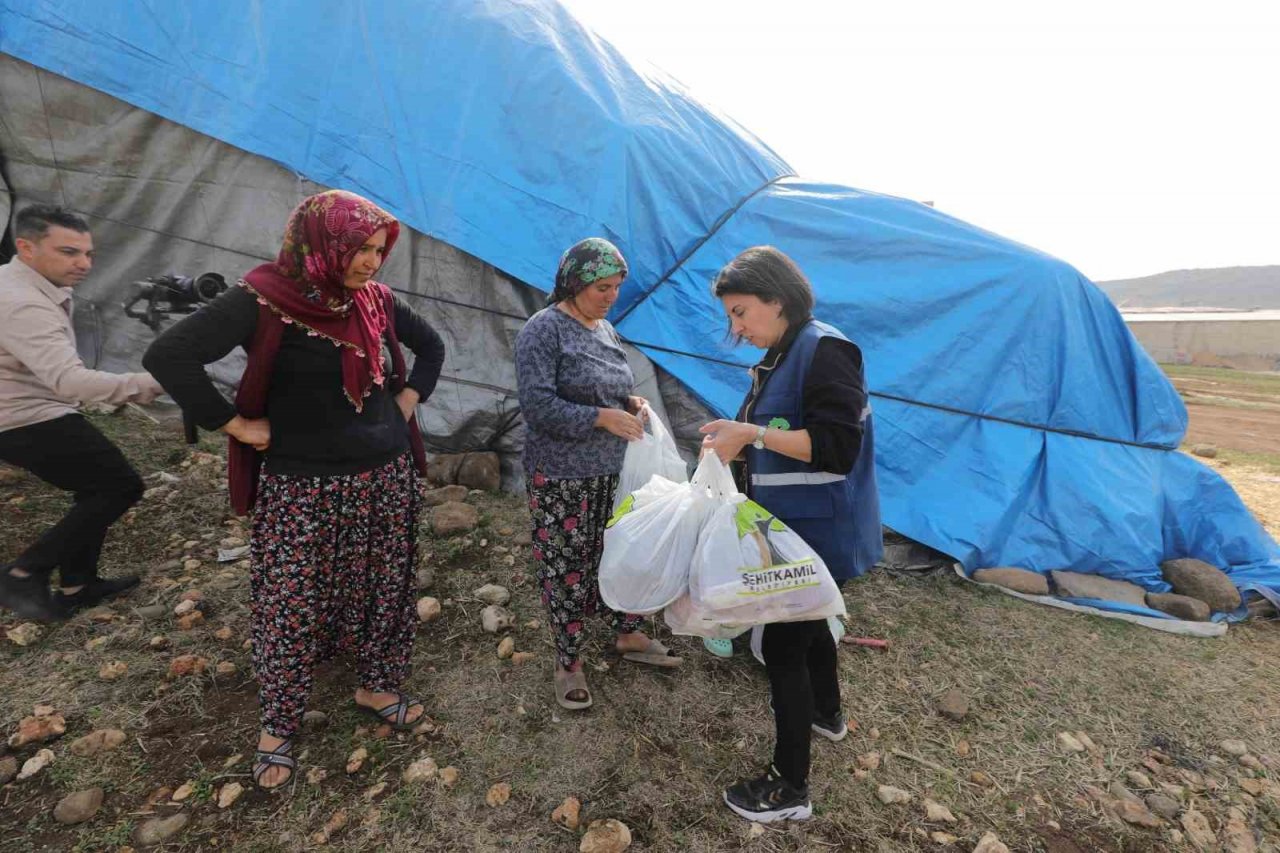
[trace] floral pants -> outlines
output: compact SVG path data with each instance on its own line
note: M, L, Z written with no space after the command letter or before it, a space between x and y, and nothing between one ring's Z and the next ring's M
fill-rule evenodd
M527 485L532 526L532 552L555 640L559 664L568 671L580 670L579 649L583 636L584 618L599 613L610 616L615 633L629 633L639 630L646 617L614 612L601 603L598 582L598 569L603 549L603 538L618 481L617 474L581 479L549 479L539 471L530 476Z
M418 477L409 453L381 467L360 474L320 477L272 475L262 476L251 536L251 597L253 662L259 690L263 729L279 738L291 738L300 724L318 664L341 653L354 654L360 685L374 692L397 690L409 675L412 646L417 625L415 606L415 534L421 499Z

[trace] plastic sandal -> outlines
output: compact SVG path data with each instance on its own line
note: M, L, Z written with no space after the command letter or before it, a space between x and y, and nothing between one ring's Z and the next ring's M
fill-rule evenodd
M393 730L402 731L409 731L425 718L425 704L420 700L410 695L397 691L386 691L393 693L398 699L379 709L356 703L358 709L362 712L375 717L382 723L389 725ZM423 712L411 721L407 720L408 712L416 705L423 706Z
M293 779L297 769L297 761L289 754L292 747L292 740L287 739L273 750L255 749L255 761L252 772L252 778L255 785L264 790L272 790L282 787L287 784ZM276 784L268 786L261 783L261 776L274 766L283 767L289 771L289 775Z

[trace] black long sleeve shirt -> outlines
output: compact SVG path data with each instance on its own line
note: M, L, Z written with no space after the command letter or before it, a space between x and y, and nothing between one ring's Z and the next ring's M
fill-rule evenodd
M854 343L826 336L818 342L802 393L804 428L809 432L811 443L811 464L814 469L837 474L848 474L852 469L860 452L863 433L862 413L867 403L867 392L861 351ZM765 354L758 367L769 369L776 366L787 354L801 326L796 326L788 331L781 342ZM739 420L745 420L745 413L757 395L752 392L737 415Z
M265 471L274 474L322 476L356 473L378 467L408 450L406 423L388 386L374 386L358 413L343 393L340 349L332 343L289 324L285 328L274 364L267 396L266 416L271 426L271 444L265 455ZM217 430L236 414L235 407L218 392L203 367L223 357L238 346L247 347L252 341L260 311L254 294L236 286L164 332L145 353L143 365L187 413L204 429ZM429 323L397 297L393 313L398 340L417 357L406 382L426 401L436 386L446 356L443 340ZM390 354L384 337L383 354L386 376L391 377Z

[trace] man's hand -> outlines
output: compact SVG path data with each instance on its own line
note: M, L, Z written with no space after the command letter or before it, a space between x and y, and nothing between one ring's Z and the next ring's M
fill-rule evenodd
M647 419L648 415L646 409L649 405L648 399L635 395L627 397L626 408L627 412L640 418L642 423Z
M599 408L595 426L606 430L611 433L628 441L637 441L643 436L643 425L639 418L620 409L604 408Z
M142 389L135 395L131 401L136 403L147 404L152 402L164 393L164 390L157 381L148 374L142 384Z
M237 440L252 447L256 450L261 451L267 450L271 441L269 419L247 419L237 415L222 426L221 430Z
M413 415L420 400L420 395L418 391L410 387L406 387L396 395L395 401L405 420L408 421Z

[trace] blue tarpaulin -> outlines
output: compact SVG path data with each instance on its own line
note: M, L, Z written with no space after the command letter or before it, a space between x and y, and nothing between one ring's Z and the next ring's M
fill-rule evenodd
M796 259L814 283L819 317L843 329L864 351L877 426L877 464L885 524L975 567L1012 566L1097 573L1163 591L1160 560L1191 555L1224 568L1241 588L1259 584L1280 592L1280 550L1219 475L1175 450L1186 429L1186 412L1175 390L1133 339L1107 297L1066 263L911 201L795 178L784 161L747 131L695 101L674 81L635 69L551 0L220 1L216 3L169 3L114 0L0 0L0 50L296 171L317 183L353 190L374 199L419 231L451 244L537 288L549 290L561 250L586 235L606 236L622 246L632 269L612 318L619 331L721 415L735 412L758 352L726 345L723 316L707 285L720 266L748 245L774 244Z

